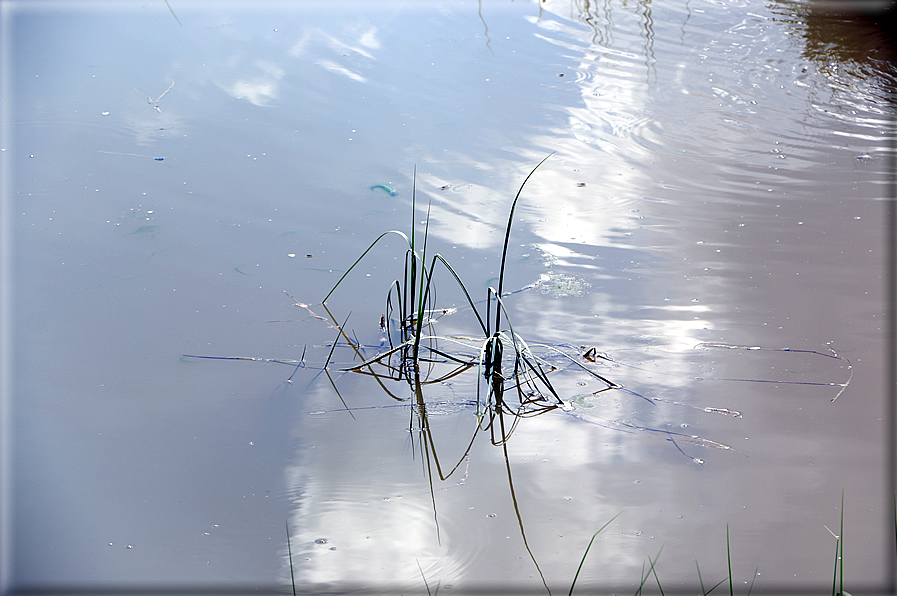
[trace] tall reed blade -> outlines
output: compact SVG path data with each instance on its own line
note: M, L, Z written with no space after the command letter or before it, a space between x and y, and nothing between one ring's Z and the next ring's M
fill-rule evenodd
M624 512L621 511L604 524L598 531L594 533L584 553L572 582L567 596L572 596L575 585L589 551L594 541L599 534L618 517Z
M510 232L517 203L519 198L526 183L533 174L548 158L552 156L555 152L550 152L543 160L539 162L527 176L519 188L512 204L506 229L502 253L500 270L499 274L498 295L500 298L503 294L503 280ZM497 308L496 315L495 329L497 332L500 328L500 312Z
M295 582L293 564L290 539L289 528L288 522L285 521L286 532L288 548L288 553L289 561L291 576L291 583L293 596L296 596L296 586Z

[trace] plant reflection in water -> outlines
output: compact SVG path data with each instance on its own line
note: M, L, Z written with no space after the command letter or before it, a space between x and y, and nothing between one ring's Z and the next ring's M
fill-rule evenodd
M427 473L436 533L440 537L434 483L449 480L467 459L479 434L488 434L491 445L502 449L508 486L522 541L547 590L545 578L529 545L515 491L507 444L521 420L557 410L584 422L618 430L662 438L695 463L704 464L702 459L686 454L686 447L701 447L735 451L731 446L699 436L671 430L662 412L655 410L661 425L645 425L626 420L597 417L592 413L601 398L615 391L646 404L654 411L660 403L737 418L742 414L724 407L697 406L641 395L608 378L599 368L605 365L639 367L618 362L595 348L560 344L529 343L513 329L504 301L519 291L505 292L503 286L508 243L517 203L526 183L548 156L529 173L513 199L505 232L497 289L489 286L486 299L475 303L454 267L439 253L428 256L429 207L422 234L416 232L412 222L410 236L396 230L381 233L342 276L320 304L327 316L316 314L311 306L290 296L296 304L337 333L318 375L325 375L350 416L353 410L339 392L339 375L354 373L370 376L394 403L375 407L409 407L412 418L410 426ZM394 233L406 241L403 278L392 282L386 298L385 313L380 319L380 343L376 346L362 344L347 325L350 316L338 320L326 302L379 241ZM429 417L432 410L449 404L477 409L470 441L461 455L448 462L440 461ZM441 318L468 310L479 325L479 336L439 335L434 327ZM447 308L436 305L434 275L440 267L456 282L466 300L462 306ZM776 349L708 343L696 346L704 350L719 349L788 352L836 360L852 374L850 362L829 347L829 353L807 350ZM578 395L562 396L550 378L568 374L585 375L599 389ZM836 399L851 382L819 382L767 379L729 378L720 380L739 382L813 385L839 388ZM288 384L299 369L308 368L304 350L300 360L188 355L184 357L259 361L294 366ZM444 399L445 388L470 398ZM352 363L340 365L337 357L348 351ZM417 210L412 192L412 216ZM477 375L464 375L475 369Z

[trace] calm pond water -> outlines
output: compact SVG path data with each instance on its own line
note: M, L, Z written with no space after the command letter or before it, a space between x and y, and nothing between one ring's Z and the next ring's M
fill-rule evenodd
M834 16L804 2L727 0L226 3L142 3L4 3L3 242L7 319L4 418L3 589L33 593L101 589L290 591L291 568L302 591L408 593L567 593L592 534L617 515L593 543L577 580L576 592L634 593L652 560L665 592L694 591L712 585L728 576L727 530L736 590L829 592L843 490L845 587L854 594L884 592L894 582L893 460L887 396L889 235L895 131L887 112L897 77L882 30L866 15ZM330 377L321 373L337 331L317 317L325 295L381 232L416 227L419 243L429 208L428 251L444 254L476 301L496 284L511 202L527 174L550 153L519 195L507 255L504 305L515 332L559 370L549 375L564 406L515 420L510 413L477 434L476 369L425 387L426 412L411 405L409 384L340 371L353 361L345 340L333 351ZM331 312L369 357L378 352L390 283L403 276L403 240L393 234L371 251L327 302ZM458 309L435 324L440 337L483 337L471 309ZM436 268L437 307L464 306L464 297L448 270ZM186 355L303 360L304 366L191 358ZM455 355L479 350L445 340L440 345ZM607 387L586 368L621 386Z

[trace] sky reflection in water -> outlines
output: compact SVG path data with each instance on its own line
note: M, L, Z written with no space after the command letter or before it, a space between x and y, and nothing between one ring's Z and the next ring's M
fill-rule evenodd
M851 572L871 586L886 580L888 559L883 390L885 238L882 216L893 133L883 103L893 90L894 68L865 42L875 30L849 31L801 3L605 2L593 5L510 3L276 5L262 10L171 2L181 27L165 5L15 9L11 18L15 149L3 157L16 174L9 205L15 230L15 552L10 561L15 585L269 585L289 578L283 520L290 524L296 577L304 586L361 584L421 591L426 580L459 591L500 584L542 590L534 558L550 586L567 590L590 535L615 514L626 511L596 542L579 581L624 590L637 586L642 564L666 545L657 570L665 586L695 586L694 558L717 582L723 575L727 522L741 580L759 566L766 587L826 586L839 493L846 486L848 529L859 538ZM593 347L613 358L598 367L602 375L655 402L618 390L601 394L583 420L560 410L521 420L505 452L481 435L462 458L476 425L475 407L436 408L427 419L441 460L462 463L448 481L429 484L414 409L394 405L371 378L346 373L335 381L355 418L343 411L330 383L313 368L325 360L335 333L281 292L315 305L378 233L430 219L428 250L443 252L478 301L495 282L510 202L527 173L552 150L556 153L530 178L514 216L505 287L519 290L506 301L515 331L532 343ZM364 344L377 345L388 283L402 273L402 242L394 238L374 250L329 303ZM703 342L825 351L828 342L855 365L851 387L833 404L838 387L695 380L721 378L844 382L845 363L806 353L695 348ZM594 424L602 419L691 433L735 447L727 452L684 445ZM181 353L297 358L309 362L285 385L285 366L180 360ZM470 402L475 372L428 389L428 400ZM565 399L598 388L586 374L555 374ZM439 334L475 334L477 324L468 310L440 320ZM464 298L446 272L438 273L439 304L460 305ZM703 411L706 407L740 411L742 419ZM411 213L412 173L416 165L416 213Z

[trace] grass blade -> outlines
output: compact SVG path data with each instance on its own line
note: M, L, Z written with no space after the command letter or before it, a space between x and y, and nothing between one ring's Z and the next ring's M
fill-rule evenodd
M409 245L413 245L413 240L410 240L402 231L392 230L383 233L375 239L363 253L341 277L325 297L322 303L325 303L336 290L344 280L358 264L374 247L381 239L390 234L396 234L404 238Z
M751 593L754 585L754 583L758 575L759 567L759 566L755 568L755 571L748 591L747 596L750 596Z
M699 566L697 560L695 561L700 584L701 588L702 596L707 596L723 583L727 580L725 578L721 580L716 584L712 587L709 590L705 588Z
M289 566L290 564L291 580L292 590L293 596L296 596L296 588L294 574L293 564L289 531L289 526L287 521L285 521L286 533L288 546Z
M429 586L424 573L420 565L419 560L416 559L416 562L423 579L427 592L428 596L435 596L438 594L438 590L441 583L441 579L437 584L435 591L431 594Z
M526 183L536 170L550 157L555 153L551 152L541 161L534 167L532 171L528 174L519 188L512 204L507 225L506 230L502 253L501 263L499 275L498 294L499 298L502 294L503 286L503 279L510 233L514 215L515 208L521 193ZM500 312L497 308L496 317L495 329L498 330L500 325Z
M734 587L732 574L731 555L730 543L729 532L729 526L728 522L726 527L727 547L727 554L728 572L728 576L730 596L734 596Z
M844 596L843 581L843 544L844 522L844 487L842 486L840 522L840 530L838 542L839 548L839 556L836 562L838 566L837 570L839 581L839 587L838 596Z
M648 555L648 559L650 563L651 567L650 571L654 576L660 592L661 596L664 596L664 592L663 590L657 574L655 565L663 549L663 545L654 560L652 562L650 555Z
M568 596L572 596L575 585L584 563L587 555L596 537L612 522L624 512L621 511L604 524L598 531L594 533L584 553L570 587L568 594Z

